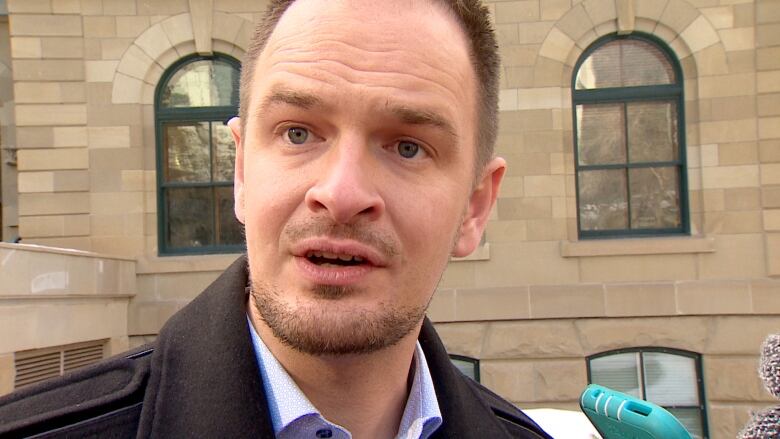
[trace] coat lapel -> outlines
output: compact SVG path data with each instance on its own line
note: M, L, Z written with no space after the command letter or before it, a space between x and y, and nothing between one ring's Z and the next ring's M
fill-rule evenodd
M172 318L160 332L152 362L150 380L144 405L138 437L157 437L166 438L187 437L274 438L273 428L266 407L266 397L250 338L246 314L247 295L244 290L247 284L246 257L240 257L205 291Z

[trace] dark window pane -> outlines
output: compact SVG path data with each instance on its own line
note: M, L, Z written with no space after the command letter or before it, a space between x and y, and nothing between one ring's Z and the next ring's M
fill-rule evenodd
M628 131L629 158L632 163L649 162L674 161L678 159L678 145L677 106L671 102L638 102L627 104Z
M210 171L209 136L209 122L190 123L192 124L168 125L164 127L164 138L166 157L166 181L173 182L207 182L211 180Z
M219 122L212 122L212 134L214 165L214 181L233 181L234 175L235 147L229 127Z
M594 231L599 230L616 230L628 228L628 220L626 186L626 174L624 169L618 170L604 170L582 171L578 172L579 190L579 204L580 226L582 230Z
M474 380L477 380L477 375L478 363L474 361L470 361L462 359L456 358L450 358L450 361L455 365L458 370L466 376Z
M678 189L679 185L678 172L676 167L655 167L629 170L629 176L631 199L631 229L678 228L681 224L680 206Z
M621 39L612 41L603 45L590 54L581 65L577 73L575 84L575 89L589 89L648 85L672 84L676 82L674 70L671 64L663 52L651 43L634 39Z
M161 95L161 106L166 107L193 107L226 106L235 105L238 101L238 69L226 62L217 60L199 60L184 65L170 78Z
M601 385L633 396L638 398L642 398L639 380L639 358L637 353L624 353L605 356L594 359L590 361L591 373L591 383Z
M644 357L644 367L646 396L647 400L662 406L698 406L699 401L697 383L697 374L695 360L689 357L658 352L645 352Z
M213 214L214 210L213 201L213 188L208 188L165 188L168 213L168 238L167 247L172 248L178 248L199 247L213 245Z
M218 237L220 245L238 245L244 242L241 223L235 217L234 209L233 186L221 187L216 188L218 212Z
M576 109L578 140L578 160L580 165L605 164L621 164L626 162L625 131L623 104L604 104L578 105Z
M681 408L673 409L667 408L667 410L675 416L679 420L692 436L695 439L704 439L701 411L697 408Z

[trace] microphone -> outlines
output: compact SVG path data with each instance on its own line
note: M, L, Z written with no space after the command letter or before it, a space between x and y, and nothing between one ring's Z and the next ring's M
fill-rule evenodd
M762 346L760 364L758 371L759 376L762 380L767 391L777 398L780 398L780 334L772 334L767 337ZM780 406L770 407L755 413L750 421L743 429L736 439L767 439L780 437Z

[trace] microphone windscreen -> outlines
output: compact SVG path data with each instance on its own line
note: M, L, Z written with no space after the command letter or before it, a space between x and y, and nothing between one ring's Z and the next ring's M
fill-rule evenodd
M755 414L752 419L738 435L736 439L777 439L780 435L780 408L776 407L772 407L761 411Z
M759 375L768 391L777 398L780 398L780 334L772 334L767 338L763 344L759 369Z

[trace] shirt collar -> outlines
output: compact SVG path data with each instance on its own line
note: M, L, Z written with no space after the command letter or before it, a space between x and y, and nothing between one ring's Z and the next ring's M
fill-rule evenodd
M269 413L273 426L276 436L286 429L313 416L322 417L318 411L308 399L261 339L248 319L249 327L253 345L267 398ZM423 352L418 341L414 355L414 375L411 388L399 427L397 438L412 439L427 439L442 423L442 418L429 368Z

